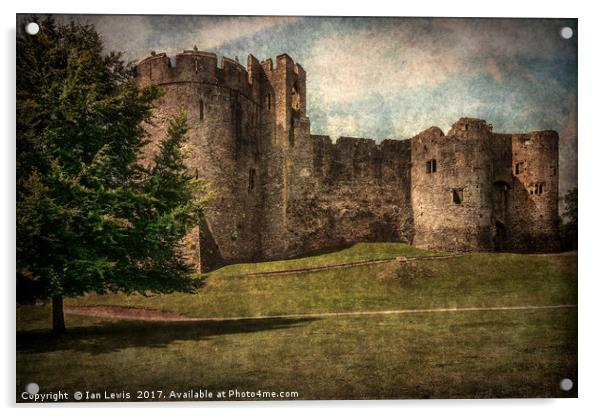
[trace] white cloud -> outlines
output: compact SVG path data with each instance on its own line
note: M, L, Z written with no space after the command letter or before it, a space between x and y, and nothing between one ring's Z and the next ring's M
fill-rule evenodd
M350 30L327 22L320 29L326 35L314 42L305 66L309 74L310 91L326 104L353 100L368 93L374 93L386 95L404 90L438 85L458 74L485 74L500 82L508 72L526 72L515 61L520 57L550 57L559 52L559 46L562 41L549 22L534 20L442 19L433 20L430 26L418 21L403 19L397 24L382 28L378 26Z
M102 35L106 51L125 51L128 59L138 60L149 55L152 49L158 52L165 52L172 56L186 49L191 49L195 45L201 50L211 50L233 41L251 36L263 30L291 23L301 18L297 17L227 16L217 18L210 16L171 16L173 20L163 16L109 15L61 15L60 19L66 21L74 19L94 24L97 30Z
M219 21L211 21L207 23L201 22L197 30L191 32L184 38L188 44L196 43L200 49L211 49L240 38L244 38L252 35L262 30L282 25L289 24L299 19L298 17L229 17Z
M383 33L366 30L360 30L349 33L336 33L315 42L309 55L309 61L303 63L310 73L309 82L311 92L332 102L347 101L369 93L386 95L404 88L413 88L437 84L444 81L450 73L460 70L458 63L452 60L446 61L446 56L435 54L432 49L428 49L413 41L411 36L402 29L394 32Z

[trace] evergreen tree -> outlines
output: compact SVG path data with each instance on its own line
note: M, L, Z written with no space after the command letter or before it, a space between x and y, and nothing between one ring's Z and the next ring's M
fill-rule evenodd
M127 293L165 292L194 290L196 281L191 277L191 268L182 259L179 248L182 239L201 215L204 189L198 181L185 173L183 148L187 123L183 115L176 117L150 168L145 168L139 163L140 153L149 140L141 124L151 121L152 102L161 94L156 87L139 89L132 80L133 66L124 63L120 53L103 54L102 40L91 25L72 24L62 25L49 18L42 20L33 18L42 28L36 36L19 35L17 41L17 299L53 299L53 329L58 332L64 331L62 301L64 296L75 296L90 292L123 291Z

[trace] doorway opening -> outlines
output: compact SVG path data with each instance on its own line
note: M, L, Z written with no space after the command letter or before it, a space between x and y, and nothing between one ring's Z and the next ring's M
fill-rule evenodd
M506 237L506 230L505 225L501 222L496 220L495 225L495 233L493 241L494 251L498 252L503 250L504 248L504 244Z

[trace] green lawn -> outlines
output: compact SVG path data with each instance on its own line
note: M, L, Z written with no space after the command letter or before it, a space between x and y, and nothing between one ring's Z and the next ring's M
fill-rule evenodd
M563 393L557 385L565 376L577 381L577 309L470 312L423 314L210 322L156 322L122 321L66 315L68 334L58 337L48 334L50 311L47 306L20 306L17 310L17 392L33 380L44 390L134 391L138 389L187 390L192 388L253 390L298 391L300 399L503 397L575 397L577 389ZM495 306L575 304L577 256L532 256L492 253L400 264L390 263L283 276L230 277L222 270L208 275L200 292L192 295L177 294L156 296L92 295L66 301L68 305L106 304L145 307L181 312L191 316L263 316L301 313L462 306ZM374 247L354 247L356 259L370 255ZM406 251L408 246L389 244L388 253ZM277 262L278 267L296 268L298 263ZM244 266L249 272L266 265Z
M558 387L559 380L566 377L576 380L576 310L548 310L540 311L479 312L316 319L301 319L214 323L165 323L119 322L68 316L69 333L58 339L36 331L20 333L18 338L17 377L18 391L29 381L36 381L44 390L135 391L139 389L175 389L206 388L212 390L251 390L298 391L301 399L386 398L522 397L574 396L576 392L564 393Z

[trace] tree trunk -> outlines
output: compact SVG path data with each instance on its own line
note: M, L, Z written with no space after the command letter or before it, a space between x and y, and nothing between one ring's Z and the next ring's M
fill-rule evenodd
M63 333L66 331L64 319L63 306L63 300L62 295L54 295L52 298L52 315L53 333Z

